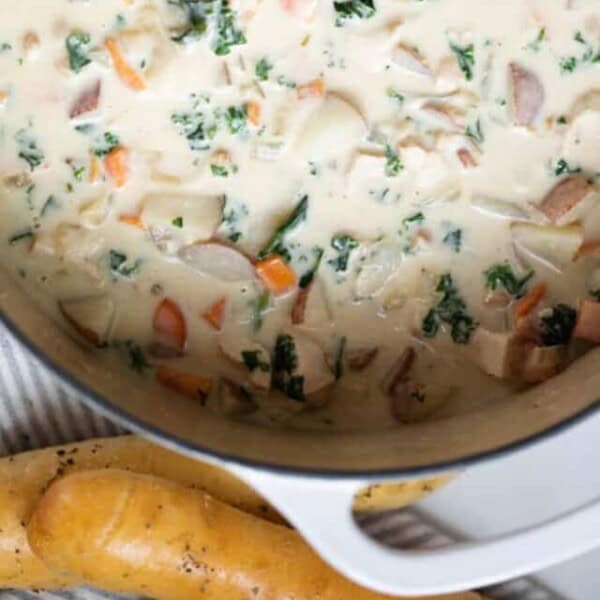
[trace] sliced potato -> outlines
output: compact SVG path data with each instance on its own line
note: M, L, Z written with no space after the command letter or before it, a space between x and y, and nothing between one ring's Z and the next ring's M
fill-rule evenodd
M413 75L424 77L429 79L433 79L433 73L422 57L412 48L403 44L400 44L395 47L391 54L391 62L400 69Z
M321 104L303 127L296 144L298 152L308 159L315 161L323 161L345 153L356 147L365 136L367 132L365 120L356 107L346 100L333 93L328 93Z
M512 235L515 248L521 257L527 262L539 263L555 271L560 271L575 259L583 242L583 228L579 225L562 226L550 225L537 225L525 223L516 223L511 226Z
M191 245L181 249L178 253L178 257L189 266L203 275L227 282L248 282L254 280L256 276L254 267L248 258L233 248L216 242Z
M369 298L375 295L383 289L385 285L398 270L403 261L403 255L401 247L396 243L388 241L382 241L371 245L366 251L367 255L366 260L362 262L360 270L356 278L354 287L357 298Z
M63 300L59 302L59 307L63 315L85 339L98 346L102 346L106 343L115 312L115 305L113 300L108 296L103 295L99 296L90 296L81 298L69 299Z
M151 194L143 198L141 217L144 224L149 230L158 248L168 253L174 253L182 246L211 239L217 230L221 222L225 200L223 196L213 195Z

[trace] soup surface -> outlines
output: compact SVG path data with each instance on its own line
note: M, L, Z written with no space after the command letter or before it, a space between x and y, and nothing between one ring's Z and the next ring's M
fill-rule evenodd
M597 206L600 171L600 14L598 0L204 0L2 0L0 7L0 258L45 310L85 343L118 355L133 370L197 401L199 408L259 422L340 429L399 427L465 410L552 377L600 338L600 216Z

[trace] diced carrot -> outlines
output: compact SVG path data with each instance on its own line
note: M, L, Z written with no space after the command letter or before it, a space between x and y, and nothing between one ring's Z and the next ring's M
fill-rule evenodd
M590 300L583 300L580 305L576 322L573 334L575 338L588 340L600 345L600 303Z
M104 162L106 170L113 180L114 180L117 187L122 187L126 184L128 175L127 159L128 155L127 150L122 147L117 147L112 150L105 158Z
M594 240L592 241L584 242L577 252L577 258L582 258L591 256L600 255L600 240Z
M213 304L202 314L202 318L212 327L217 331L221 331L225 317L226 308L227 302L226 298L222 298Z
M257 126L260 124L261 114L261 105L257 102L251 101L246 104L246 110L247 116L249 120L252 124Z
M275 295L282 295L296 287L298 281L296 273L289 266L279 255L272 255L256 264L256 271L266 288Z
M96 156L92 156L90 160L89 179L90 183L96 183L100 177L101 169L101 164L99 160Z
M317 79L308 83L301 85L297 87L297 96L299 99L314 98L322 96L324 93L324 81L321 79Z
M105 42L105 46L111 57L114 67L123 83L132 89L138 91L144 90L146 86L144 81L140 75L129 65L123 56L116 40L112 38L108 38Z
M119 222L134 227L141 229L145 229L145 226L140 216L138 215L133 215L123 214L118 217Z
M210 378L200 376L175 370L164 365L159 365L156 370L156 378L161 384L177 393L195 400L199 400L204 402L211 389L212 382Z
M520 319L530 314L543 298L546 293L546 285L543 283L538 283L529 291L527 295L520 299L515 308L514 313L515 319Z
M164 298L157 307L154 313L153 324L154 331L158 334L163 342L183 353L187 340L187 328L185 319L178 305L172 299Z

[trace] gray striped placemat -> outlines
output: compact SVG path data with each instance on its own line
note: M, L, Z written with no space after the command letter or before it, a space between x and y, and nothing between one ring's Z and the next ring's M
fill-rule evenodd
M67 391L63 385L25 350L0 326L0 457L30 449L96 437L116 435L121 432L119 427L85 407L74 393ZM360 523L366 532L386 544L400 548L433 548L445 546L455 542L436 525L425 521L422 516L411 510L402 510L360 518ZM522 579L485 591L487 596L501 600L560 600L555 594L532 579ZM0 591L0 597L4 600L22 600L36 598L46 600L98 600L115 597L85 588L57 593Z

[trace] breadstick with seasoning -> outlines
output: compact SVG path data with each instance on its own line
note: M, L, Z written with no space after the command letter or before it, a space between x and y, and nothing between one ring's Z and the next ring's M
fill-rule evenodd
M79 443L29 452L0 460L0 588L12 588L27 589L33 588L56 589L74 584L73 579L54 575L31 551L26 540L25 526L37 502L49 484L58 478L77 471L115 467L135 472L158 475L188 486L204 490L219 499L250 513L281 523L282 519L264 500L243 483L220 468L182 456L155 445L136 436L123 436L114 438L91 440Z
M297 533L288 528L259 519L225 504L200 491L154 477L113 470L81 472L65 477L51 486L38 503L27 528L29 542L34 552L54 570L69 573L91 585L113 592L140 594L162 600L371 600L382 600L390 597L363 589L333 571L310 549ZM480 596L470 593L449 595L446 600L476 600Z

